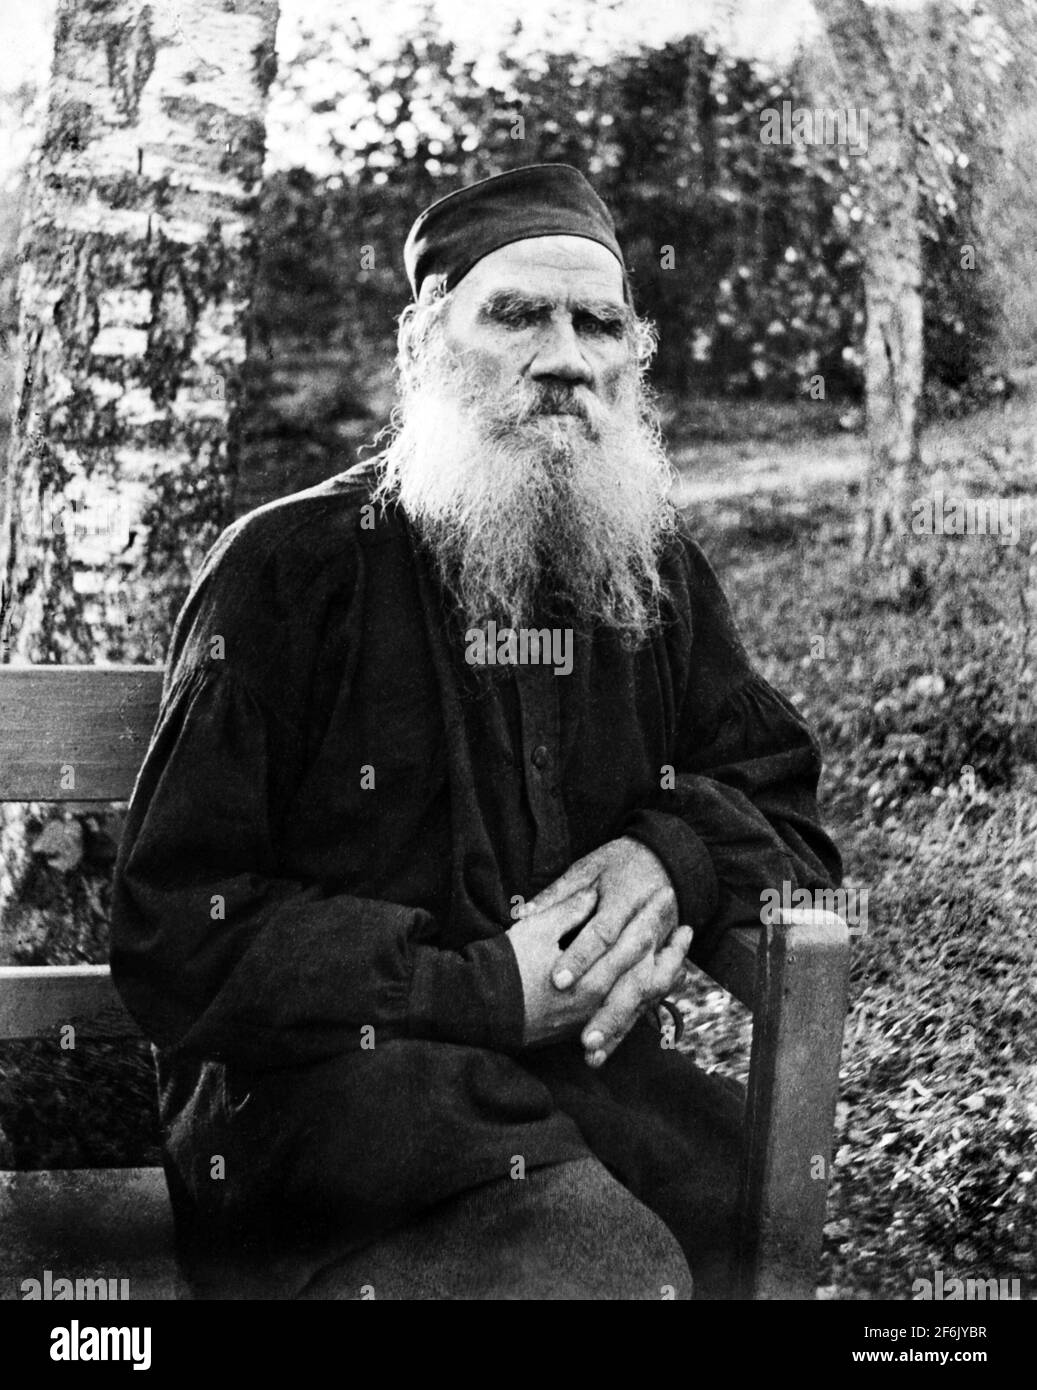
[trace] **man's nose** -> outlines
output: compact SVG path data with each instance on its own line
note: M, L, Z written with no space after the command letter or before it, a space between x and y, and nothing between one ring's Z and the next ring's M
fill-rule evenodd
M574 385L581 384L588 386L593 385L593 373L583 353L571 321L567 319L558 319L545 326L535 355L529 367L529 375L536 380L554 379Z

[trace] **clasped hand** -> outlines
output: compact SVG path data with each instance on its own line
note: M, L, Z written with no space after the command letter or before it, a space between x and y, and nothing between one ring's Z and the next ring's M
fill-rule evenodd
M664 998L681 978L693 930L678 923L677 901L670 878L658 857L638 841L625 837L609 842L573 864L561 877L516 911L517 921L508 932L521 975L525 1002L525 1046L543 1045L579 1033L589 1065L601 1066L634 1025L641 1014ZM559 942L576 930L578 934L563 951Z

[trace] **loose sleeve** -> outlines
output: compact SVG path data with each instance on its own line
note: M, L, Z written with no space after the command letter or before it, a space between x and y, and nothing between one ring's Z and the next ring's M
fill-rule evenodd
M233 615L207 615L197 602L187 638L181 630L173 643L180 651L157 728L131 803L116 869L113 900L111 961L115 985L147 1036L160 1047L257 1068L291 1066L361 1048L365 1040L413 1037L507 1050L522 1046L522 985L513 953L506 937L476 942L460 953L435 946L436 921L421 908L342 894L283 874L272 809L283 794L280 770L295 734L280 712L268 707L231 660L208 663L197 654L205 631L232 629Z
M738 635L727 601L704 555L690 542L685 601L692 634L688 682L678 721L673 770L654 806L633 811L623 831L652 848L667 869L676 890L681 920L696 930L691 958L706 963L730 926L759 924L764 889L830 888L842 876L838 852L822 827L816 799L821 760L817 743L795 708L753 668Z

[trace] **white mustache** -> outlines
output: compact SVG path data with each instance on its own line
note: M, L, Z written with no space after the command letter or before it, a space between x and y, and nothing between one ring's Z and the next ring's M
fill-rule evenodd
M591 428L596 435L600 429L604 413L601 403L584 388L537 387L532 390L523 387L497 403L486 422L488 428L497 438L510 429L521 428L560 418L572 418Z

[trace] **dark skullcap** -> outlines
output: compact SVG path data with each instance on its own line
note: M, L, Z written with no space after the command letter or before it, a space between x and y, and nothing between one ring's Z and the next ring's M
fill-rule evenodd
M618 260L626 278L625 266L610 212L578 169L564 164L543 164L523 167L479 181L443 197L422 212L412 226L404 248L404 262L415 299L419 297L424 282L433 276L438 293L451 291L479 260L498 248L523 239L561 235L583 237L606 247Z

